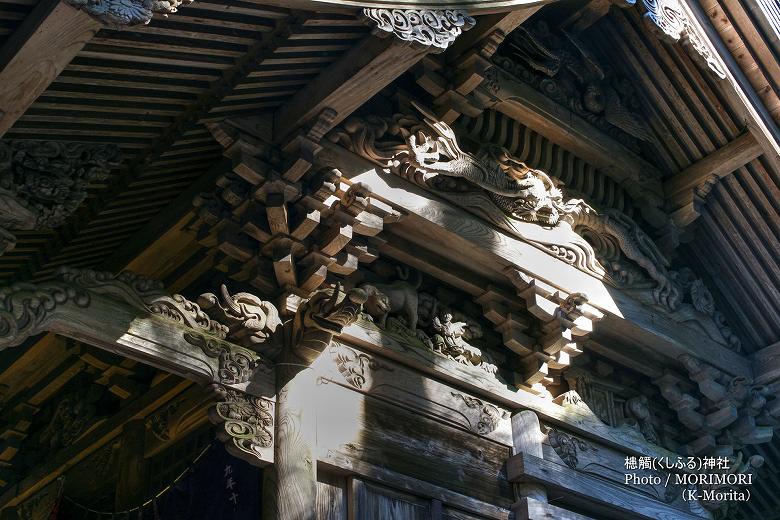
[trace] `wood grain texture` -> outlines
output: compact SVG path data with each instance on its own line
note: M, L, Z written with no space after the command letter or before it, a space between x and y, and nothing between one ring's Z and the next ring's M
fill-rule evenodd
M317 520L347 520L347 478L327 471L320 471L318 467L317 482Z
M424 417L378 399L332 384L321 384L317 393L319 399L317 428L318 458L337 458L343 455L349 459L359 459L374 465L492 504L508 507L511 502L511 487L505 478L504 463L511 452L508 447Z
M438 485L395 472L384 467L369 463L358 457L353 457L343 453L329 451L324 454L320 454L319 461L320 466L335 471L364 477L373 481L395 489L412 493L418 496L440 501L445 505L445 511L454 509L471 513L477 516L465 516L469 520L474 519L509 520L509 510L471 497L457 493ZM453 520L461 520L460 516L453 516Z
M336 125L424 56L427 51L404 44L394 38L381 39L375 36L371 36L348 51L341 59L324 71L294 96L284 105L278 108L274 116L274 132L276 140L282 140L298 128L310 122L326 108L334 109L337 115L330 123L331 127Z
M722 178L727 176L763 154L763 149L751 133L746 132L717 150L676 174L664 183L664 191L668 202L673 209L672 217L679 226L684 227L698 218L699 213L694 206L694 189L711 176Z
M489 279L501 278L506 268L516 269L544 284L568 294L580 292L587 295L588 302L607 315L595 328L618 331L623 341L631 340L661 355L675 360L684 353L709 359L712 364L729 373L750 376L749 362L743 357L710 339L696 329L673 319L668 313L642 304L625 292L609 286L600 280L553 257L541 249L495 228L479 218L392 174L378 169L372 164L332 143L326 143L321 158L337 167L352 182L362 182L372 187L373 195L409 215L391 227L394 234L399 234L424 252L434 247L437 253L457 261L465 272L475 272Z
M535 482L543 484L553 489L565 490L570 493L583 498L597 506L601 506L611 513L607 518L624 518L627 514L632 518L642 518L656 520L693 520L701 518L669 506L664 503L649 498L619 485L608 483L600 479L586 475L563 466L528 454L518 454L507 460L507 474L513 482Z
M513 508L516 520L594 520L589 517L561 508L533 498L522 498Z
M7 131L59 74L87 42L91 40L102 25L83 12L68 5L62 1L54 2L44 1L30 15L30 20L25 22L18 30L19 35L14 35L10 41L6 43L8 50L0 50L0 56L3 60L0 66L0 137Z
M316 413L313 405L316 387L312 370L291 365L296 360L289 358L290 364L277 367L277 397L274 454L274 464L266 470L264 477L264 485L263 517L278 520L317 520L318 511L317 504L318 491L316 457L317 436Z

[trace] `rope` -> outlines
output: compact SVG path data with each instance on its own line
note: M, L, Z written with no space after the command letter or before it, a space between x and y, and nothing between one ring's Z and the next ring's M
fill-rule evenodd
M138 519L142 518L142 514L144 509L151 504L156 512L157 506L157 501L171 489L177 485L183 478L193 471L195 466L211 447L210 443L197 455L190 465L186 468L169 484L155 495L142 503L141 505L122 511L101 511L90 508L82 504L67 496L63 496L63 498L86 513L92 515L97 515L99 519L105 516L109 516L113 519L123 516L129 519L132 513L138 512Z

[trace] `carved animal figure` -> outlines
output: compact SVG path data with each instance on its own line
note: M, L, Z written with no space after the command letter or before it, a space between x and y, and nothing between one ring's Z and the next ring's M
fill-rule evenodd
M488 362L483 356L482 351L478 348L471 345L465 340L464 336L469 336L469 323L458 321L453 321L453 315L450 313L445 313L441 318L434 317L432 323L432 327L437 333L433 343L434 350L453 357L457 361L464 364L471 364L481 366L487 371L494 374L497 368L492 362Z
M366 311L377 323L381 328L385 328L387 324L387 319L390 314L398 315L404 318L407 327L411 332L416 330L418 318L418 291L422 281L422 278L418 271L414 283L404 280L398 280L388 283L361 284L360 288L365 292L368 299L364 307Z
M636 397L629 399L625 402L625 411L626 415L633 418L636 422L641 432L647 441L660 446L659 438L654 427L647 397L642 395Z

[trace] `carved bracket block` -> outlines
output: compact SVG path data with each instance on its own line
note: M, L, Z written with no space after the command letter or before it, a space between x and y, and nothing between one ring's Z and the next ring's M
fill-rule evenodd
M694 52L694 56L698 56L703 63L717 76L722 79L726 78L725 67L714 49L712 49L709 40L697 23L691 21L691 16L684 4L679 0L643 0L643 4L646 10L644 17L660 35L673 42L680 42Z
M476 21L464 11L455 9L397 9L365 8L362 14L368 24L373 26L375 34L395 37L404 42L437 52L445 50L464 31L469 29L475 25Z

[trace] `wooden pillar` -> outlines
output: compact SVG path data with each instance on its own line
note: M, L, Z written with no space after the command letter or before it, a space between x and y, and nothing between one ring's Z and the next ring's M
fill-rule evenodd
M296 358L289 356L287 363L282 362L277 365L276 431L273 466L266 469L264 479L264 497L263 520L316 520L317 479L316 424L315 396L316 392L316 378L314 371L304 365Z
M543 459L543 450L542 445L543 435L538 417L534 411L524 410L512 416L513 455L521 454L528 454ZM516 498L517 502L512 507L515 517L519 520L524 518L526 507L522 504L524 500L530 499L545 503L547 502L547 493L544 486L531 483L521 483L515 484Z
M139 505L145 498L146 462L144 457L146 428L144 419L136 419L126 423L123 428L119 460L119 473L116 488L115 508L119 511L133 508Z

